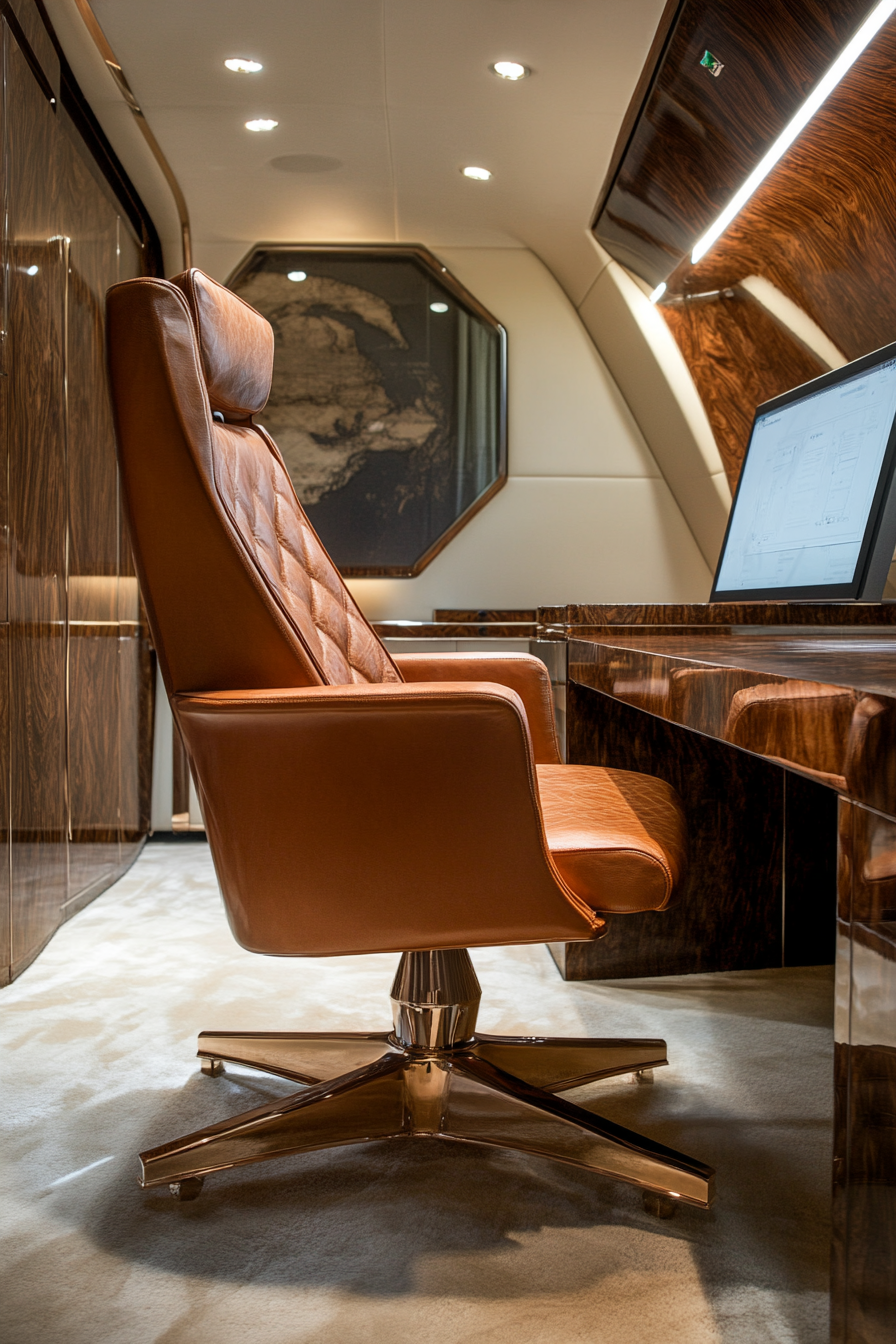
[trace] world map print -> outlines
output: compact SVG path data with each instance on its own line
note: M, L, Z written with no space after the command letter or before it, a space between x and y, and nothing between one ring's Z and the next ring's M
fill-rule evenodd
M479 488L477 473L468 471L469 445L464 441L464 462L458 459L458 345L472 318L411 258L324 257L311 253L273 251L259 255L231 287L271 322L276 337L272 396L258 420L275 438L300 499L334 559L343 571L409 571L466 507Z

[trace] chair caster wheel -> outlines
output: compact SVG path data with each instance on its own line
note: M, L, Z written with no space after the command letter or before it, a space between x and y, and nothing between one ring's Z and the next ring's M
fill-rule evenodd
M179 1202L189 1202L198 1198L203 1188L204 1182L204 1177L192 1177L168 1184L172 1197Z
M224 1062L220 1059L214 1058L203 1058L200 1065L201 1071L205 1076L212 1077L217 1077L221 1075L225 1072Z
M631 1076L631 1080L634 1084L641 1085L651 1085L655 1082L654 1069L641 1069L635 1071Z
M644 1210L650 1215L662 1219L668 1219L674 1217L678 1206L678 1200L652 1191L643 1191L642 1196Z

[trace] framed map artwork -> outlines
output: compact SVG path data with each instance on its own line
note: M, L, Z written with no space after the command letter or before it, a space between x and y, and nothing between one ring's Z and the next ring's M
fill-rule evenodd
M502 326L421 246L296 246L258 244L230 277L227 285L270 320L276 337L271 399L257 419L274 436L308 516L343 575L415 576L506 480L506 335Z

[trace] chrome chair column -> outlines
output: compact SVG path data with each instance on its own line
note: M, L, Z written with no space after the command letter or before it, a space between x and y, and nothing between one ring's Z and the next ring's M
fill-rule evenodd
M481 989L468 952L459 948L439 951L403 953L391 991L394 1030L397 1043L407 1050L432 1050L447 1049L472 1041L481 997Z

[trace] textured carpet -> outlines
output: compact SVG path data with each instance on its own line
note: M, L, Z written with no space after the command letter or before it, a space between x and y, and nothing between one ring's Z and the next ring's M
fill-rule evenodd
M616 1080L582 1089L569 1097L718 1167L718 1198L712 1212L681 1208L673 1221L656 1221L643 1212L638 1191L556 1164L494 1150L424 1142L339 1149L218 1174L194 1205L136 1187L136 1152L294 1089L246 1069L212 1081L198 1074L194 1053L199 1029L380 1029L389 1027L388 993L396 956L289 961L253 956L238 949L228 931L206 845L152 842L127 876L68 924L20 979L0 993L3 1048L2 1326L3 1344L411 1344L504 1344L766 1343L821 1344L827 1338L832 982L828 969L779 970L621 982L565 984L542 946L473 952L483 988L482 1030L499 1032L665 1036L672 1061L650 1088Z

